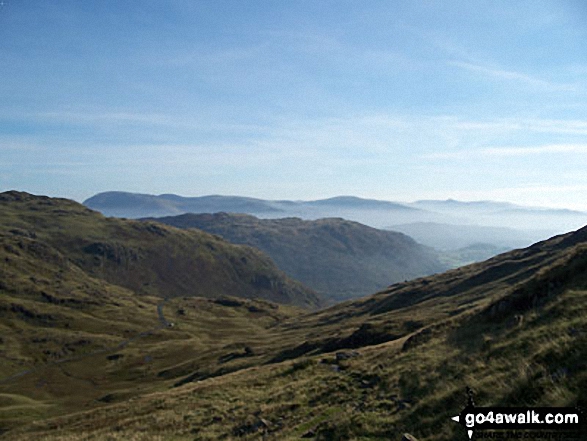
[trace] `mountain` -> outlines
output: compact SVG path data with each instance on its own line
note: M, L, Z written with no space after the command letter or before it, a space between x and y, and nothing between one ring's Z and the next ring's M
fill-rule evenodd
M522 206L506 202L486 201L460 201L452 199L445 200L421 200L413 202L409 205L423 209L444 212L452 212L455 210L461 210L471 212L488 212L515 209L524 209Z
M357 209L380 210L398 210L414 212L419 210L417 209L411 208L405 205L393 202L360 198L352 196L339 196L336 197L320 200L304 202L309 206L322 207L329 207L341 209Z
M163 303L151 296L138 294L87 273L71 261L41 245L51 238L33 239L23 227L12 225L22 216L9 213L10 225L2 230L1 349L3 378L0 383L0 439L14 440L149 439L205 440L220 439L381 439L400 440L407 431L421 441L470 439L463 427L450 419L461 412L472 393L477 406L587 406L587 228L447 272L396 284L371 296L307 313L263 300L231 298L210 299L176 296ZM74 225L81 229L97 215L87 212ZM27 214L48 210L46 206L34 204ZM90 348L105 341L102 353ZM76 303L78 297L95 303ZM177 231L170 227L158 226L165 231Z
M108 216L134 218L173 215L189 212L200 213L224 211L237 212L271 213L276 214L282 211L272 206L270 202L257 199L242 197L220 196L184 197L171 194L165 194L157 196L152 195L121 192L114 192L99 193L83 202L85 206L101 212Z
M501 247L486 243L476 243L454 250L450 250L439 253L439 259L446 265L451 268L457 268L471 263L480 262L502 253L509 251L512 247Z
M415 213L420 213L420 217L427 215L424 211L398 203L345 196L313 201L273 201L233 196L218 196L184 197L173 195L149 195L119 192L104 192L85 200L84 205L110 216L136 218L171 216L186 213L209 213L224 212L249 214L262 218L276 218L297 217L312 220L329 217L341 217L374 226L388 224L391 218L399 221L412 219Z
M147 195L119 192L106 192L89 198L83 204L108 216L135 218L173 216L186 213L212 213L223 212L248 214L267 219L298 217L305 220L338 217L382 229L393 228L397 225L417 224L421 238L413 237L424 245L452 250L483 243L502 249L514 249L559 234L568 232L587 224L587 213L579 211L528 207L502 202L487 201L425 200L408 203L401 203L345 196L313 201L274 201L232 196L208 196L188 198L174 195ZM457 230L464 225L465 234L459 238L457 247L453 242L455 235L450 230ZM431 229L427 232L423 230L425 226ZM474 227L480 228L473 234Z
M252 334L274 324L285 316L300 313L298 306L315 309L321 302L314 292L285 276L269 258L253 248L235 245L201 231L186 231L155 223L110 219L75 202L12 191L0 195L0 432L20 422L23 415L49 416L91 407L155 389L168 377L159 373L192 356L202 368L230 352L225 347L233 342L233 334L221 332L235 326ZM177 326L172 317L194 317L196 311L197 323ZM239 312L234 312L234 306L242 306ZM270 303L263 299L270 299L282 304ZM175 302L182 307L169 308ZM147 384L140 384L147 379L154 380Z
M525 231L533 235L539 233L555 234L570 231L587 224L587 213L575 210L522 206L505 202L485 201L478 201L466 202L449 199L444 201L434 200L417 201L408 205L417 209L432 211L442 215L451 216L452 220L444 223L457 224L474 224L484 226L513 228Z
M221 236L232 243L250 245L266 253L288 275L315 290L324 297L337 301L359 297L378 291L393 283L442 271L449 268L440 263L434 251L420 245L404 234L376 229L358 223L335 218L306 221L296 218L272 219L259 219L251 215L218 213L214 214L187 214L176 216L150 219L180 228L196 228ZM356 203L352 200L344 202Z
M155 223L106 218L102 215L72 201L37 196L16 192L0 193L1 226L6 240L18 240L21 247L37 248L58 255L88 275L125 288L141 295L152 295L162 297L189 296L216 297L227 295L251 298L258 297L283 303L315 308L320 301L312 291L287 278L268 257L253 248L233 245L221 239L200 231L181 230Z

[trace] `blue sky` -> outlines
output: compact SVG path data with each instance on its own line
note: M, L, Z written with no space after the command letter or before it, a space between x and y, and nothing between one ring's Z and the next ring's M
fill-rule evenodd
M424 199L501 200L533 205L587 209L587 4L584 0L520 1L356 1L128 0L75 1L5 0L0 12L0 190L15 189L82 200L98 192L110 190L186 195L229 194L275 199L314 199L344 194L398 201Z

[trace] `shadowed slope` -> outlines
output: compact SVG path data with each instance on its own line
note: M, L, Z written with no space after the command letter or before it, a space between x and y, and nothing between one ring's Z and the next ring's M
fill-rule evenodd
M259 219L250 215L219 213L215 214L186 214L177 216L151 219L170 225L182 228L196 228L219 235L233 243L253 246L268 254L279 267L289 275L334 301L363 296L380 290L393 283L445 270L432 250L418 244L410 238L400 233L375 229L358 223L335 218L306 221L297 218L275 219Z

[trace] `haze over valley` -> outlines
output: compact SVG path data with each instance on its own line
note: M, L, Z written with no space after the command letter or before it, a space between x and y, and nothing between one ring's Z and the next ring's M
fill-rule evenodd
M0 441L200 441L233 440L464 441L474 439L587 439L587 291L587 9L584 0L428 0L394 1L309 0L35 1L0 0ZM565 417L565 424L534 424L544 411ZM500 424L497 415L516 415L516 423Z
M535 242L577 229L587 223L587 212L568 210L541 208L489 201L463 202L452 200L403 203L344 196L312 201L263 200L249 197L219 196L184 197L170 194L158 195L138 194L122 192L104 192L83 201L85 205L106 215L133 218L154 217L165 217L190 213L220 213L249 214L262 219L281 219L293 217L308 220L331 218L341 218L358 222L371 227L404 233L423 245L434 248L439 252L446 268L482 260L512 249L528 246ZM239 242L254 244L241 238ZM225 231L225 227L217 226ZM396 277L389 280L397 281Z

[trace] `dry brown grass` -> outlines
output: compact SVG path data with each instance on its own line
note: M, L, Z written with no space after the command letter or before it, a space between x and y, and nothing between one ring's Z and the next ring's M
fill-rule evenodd
M9 375L31 366L36 368L33 372L0 384L0 428L11 429L2 439L18 440L31 439L111 440L126 439L297 439L306 433L317 439L400 439L402 432L411 432L422 440L467 439L461 428L448 418L463 408L465 385L475 389L479 405L567 405L584 403L587 386L587 258L581 232L437 276L399 284L373 296L309 314L261 300L230 299L224 302L201 298L177 297L164 304L164 316L176 326L157 330L115 350L110 345L158 325L157 298L144 296L91 276L49 249L41 248L44 258L30 261L26 253L5 255L14 260L1 268L3 285L0 300L2 311L2 374ZM57 299L79 299L82 303L39 302L42 290ZM57 363L69 354L50 355L66 348L85 357ZM70 344L83 338L93 342L80 348ZM102 354L91 352L100 346L108 350ZM335 354L341 350L349 355L345 360ZM59 290L51 282L59 279ZM28 268L25 275L17 268Z

